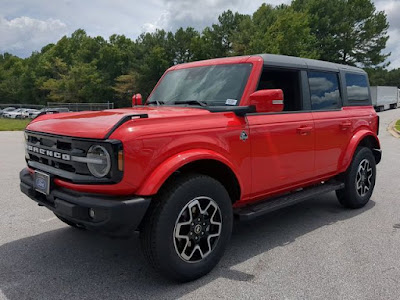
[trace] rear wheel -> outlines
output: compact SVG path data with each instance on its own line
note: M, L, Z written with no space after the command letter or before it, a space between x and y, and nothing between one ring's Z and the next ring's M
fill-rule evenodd
M376 163L373 155L371 149L364 147L357 148L357 149L352 162L345 174L345 181L344 179L345 186L344 188L336 191L336 194L340 203L345 207L352 208L360 208L366 205L372 195L375 184L376 174Z
M191 175L182 177L171 184L155 198L142 225L140 237L144 253L151 265L166 276L178 281L188 281L196 279L210 272L220 260L231 236L233 217L231 201L227 192L220 182L208 176L202 175Z

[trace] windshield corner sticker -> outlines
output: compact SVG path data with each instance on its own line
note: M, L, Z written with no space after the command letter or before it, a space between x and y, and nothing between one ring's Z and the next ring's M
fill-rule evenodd
M237 100L235 99L227 99L225 103L227 105L236 105L237 104Z

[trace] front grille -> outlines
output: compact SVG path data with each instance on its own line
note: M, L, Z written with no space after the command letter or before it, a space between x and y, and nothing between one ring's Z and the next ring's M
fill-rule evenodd
M84 139L26 131L26 159L29 166L34 169L38 169L67 180L77 183L114 183L122 180L122 172L118 170L116 160L118 151L123 148L120 141L110 140L96 140ZM96 178L90 172L87 166L86 162L79 161L79 158L85 158L89 149L94 144L101 145L106 148L112 158L112 166L109 175L104 178Z
M33 161L61 170L72 173L84 175L91 175L87 167L86 163L72 161L71 157L76 156L85 157L89 148L91 143L74 142L71 138L60 136L43 135L34 133L27 133L27 144L28 162ZM70 160L63 159L63 156L70 158Z

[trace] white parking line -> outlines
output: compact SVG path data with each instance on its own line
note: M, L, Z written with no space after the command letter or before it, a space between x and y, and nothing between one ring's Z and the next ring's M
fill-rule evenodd
M44 223L47 222L57 219L57 217L51 217L53 218L45 219L40 219L40 222Z

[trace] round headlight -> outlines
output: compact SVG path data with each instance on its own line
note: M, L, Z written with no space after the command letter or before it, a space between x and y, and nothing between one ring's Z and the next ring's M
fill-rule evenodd
M87 164L89 171L96 177L100 178L106 176L109 172L111 168L111 161L110 156L107 150L103 147L99 145L95 145L91 146L87 154L87 159L88 157L89 161Z

